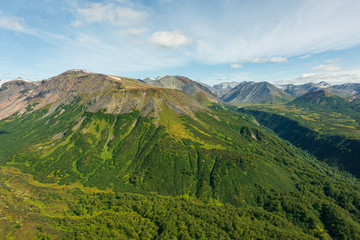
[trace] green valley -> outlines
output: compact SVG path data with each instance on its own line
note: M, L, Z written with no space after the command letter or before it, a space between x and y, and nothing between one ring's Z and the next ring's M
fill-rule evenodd
M289 239L355 239L360 237L360 203L359 180L350 174L319 161L315 157L283 140L268 129L259 125L251 115L216 101L207 106L181 91L152 86L134 79L82 72L69 71L28 89L17 85L4 89L0 94L18 95L27 94L18 105L23 107L16 112L6 111L9 116L0 120L0 176L2 180L1 197L2 230L4 238L39 239L100 239L119 238L148 239L247 239L258 238Z
M322 160L346 170L358 176L360 172L359 152L360 148L360 113L356 108L356 102L351 102L326 92L322 91L317 91L306 94L287 104L283 105L260 105L246 106L239 111L248 113L254 116L258 122L271 129L280 136L295 145L308 151Z

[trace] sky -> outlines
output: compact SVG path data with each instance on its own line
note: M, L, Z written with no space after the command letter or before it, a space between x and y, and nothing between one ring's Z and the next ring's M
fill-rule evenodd
M360 82L360 1L356 0L181 0L96 0L0 0L0 79L21 77L31 80L42 80L59 74L70 69L88 69L95 72L141 79L166 75L182 75L212 85L227 81L266 81L276 84L292 83L296 84L325 81L331 84L350 82Z

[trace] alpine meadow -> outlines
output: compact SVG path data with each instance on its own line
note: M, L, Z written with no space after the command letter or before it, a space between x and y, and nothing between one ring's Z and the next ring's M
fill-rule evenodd
M3 0L0 6L0 239L95 239L360 239L360 26L360 3L354 0L284 1L203 1L81 0L69 1L35 0L31 4L24 0Z

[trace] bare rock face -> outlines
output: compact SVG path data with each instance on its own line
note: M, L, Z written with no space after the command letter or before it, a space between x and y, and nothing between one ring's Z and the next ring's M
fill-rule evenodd
M5 83L1 85L0 92L0 119L5 118L17 112L21 114L26 112L27 103L31 97L35 88L38 86L38 83L24 81L22 80L14 80Z
M226 94L222 96L222 100L226 102L241 103L270 103L287 102L293 99L290 95L286 93L282 90L267 82L242 82Z
M214 94L205 86L188 78L181 76L164 76L164 77L156 79L151 79L149 78L144 80L151 84L160 87L180 90L191 96L201 103L206 104L216 103L220 102Z
M31 82L19 79L14 80L8 81L4 83L0 86L0 91L3 91L14 88L22 88L24 90L29 90L35 88L37 85L37 83L33 82Z
M331 86L331 85L323 81L322 82L316 83L309 82L309 83L297 85L292 84L288 84L280 86L285 92L295 97L298 97L312 91L326 90L326 91L334 94L340 97L346 98L350 98L358 93L360 93L360 84L358 83L348 83L339 85L335 85Z
M0 96L0 120L15 114L23 114L43 107L49 105L49 114L55 111L57 107L63 104L68 104L77 101L88 109L87 111L95 112L105 108L108 113L118 114L130 112L136 110L140 111L142 115L146 116L150 115L155 117L159 117L161 109L165 106L180 114L194 115L194 112L205 108L188 95L181 91L177 90L154 86L135 79L123 78L102 74L93 73L82 70L69 70L55 77L39 82L35 82L14 81L6 83L1 87Z
M220 98L229 92L239 84L238 82L224 82L213 86L211 90L215 94Z

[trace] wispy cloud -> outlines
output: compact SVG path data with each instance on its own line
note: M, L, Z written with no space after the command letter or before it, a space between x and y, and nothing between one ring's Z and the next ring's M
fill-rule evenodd
M327 82L331 84L348 83L356 82L360 82L360 75L356 73L352 73L326 74L319 74L307 73L309 74L304 74L294 79L288 80L288 84L290 82L301 84L302 83L313 82L317 83L323 81Z
M145 22L147 18L147 12L133 9L132 8L115 5L114 3L93 3L86 7L77 8L77 11L80 18L71 24L74 26L78 26L82 25L82 22L89 23L99 23L104 22L109 23L113 25L124 26L132 26L141 24Z
M164 31L155 32L148 40L151 43L159 46L172 48L170 47L177 47L189 44L193 42L192 38L191 38L187 36L181 31L176 30L172 32Z
M11 30L11 31L27 33L28 31L25 26L24 23L24 19L20 17L13 16L9 17L9 16L0 15L0 28L2 29Z
M342 67L338 65L332 64L328 64L330 65L322 65L316 66L311 68L311 70L318 71L338 71L342 70Z
M140 35L148 32L149 30L148 28L142 27L140 28L132 28L126 29L126 32L132 35Z
M273 57L271 58L258 58L248 59L244 60L247 62L256 63L263 63L268 62L279 63L283 63L288 61L288 59L284 57Z
M336 58L334 59L328 59L324 61L327 63L335 63L341 61L341 58Z
M356 0L337 1L332 4L325 0L312 1L304 0L293 4L283 1L262 1L262 7L256 8L251 4L244 4L243 0L232 4L229 8L225 6L218 11L216 19L222 23L220 24L210 21L211 26L201 18L205 15L192 15L191 20L202 24L202 26L192 26L193 31L198 33L201 37L198 42L197 57L201 61L213 63L240 62L249 59L263 59L269 56L281 56L286 57L301 56L333 50L344 49L358 45L360 41L360 24L353 24L360 21L360 2ZM265 11L270 8L274 11ZM216 5L212 2L208 4Z

